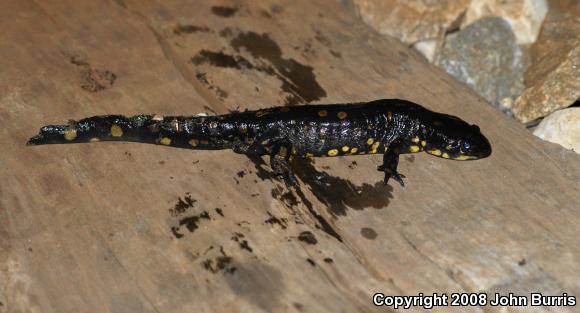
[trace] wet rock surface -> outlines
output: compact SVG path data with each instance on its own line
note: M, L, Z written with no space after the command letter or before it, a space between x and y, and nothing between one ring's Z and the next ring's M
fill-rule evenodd
M504 104L512 102L523 89L523 76L525 68L524 52L516 43L515 37L507 21L498 17L486 17L466 27L457 33L448 36L440 57L439 65L452 76L468 85L492 104L509 114L509 108Z
M580 107L574 107L556 111L544 119L542 121L534 131L533 133L538 137L551 142L559 144L568 149L570 149L580 154Z

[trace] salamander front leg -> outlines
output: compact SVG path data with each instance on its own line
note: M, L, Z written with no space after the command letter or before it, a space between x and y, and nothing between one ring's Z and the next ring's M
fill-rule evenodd
M291 147L288 145L273 145L270 150L270 159L271 167L275 175L282 177L287 186L293 186L297 185L297 181L292 171L290 162L291 152Z
M397 172L397 169L399 161L399 156L398 149L389 147L387 151L383 156L383 164L376 169L385 173L384 180L384 184L387 184L390 178L394 178L398 182L399 182L402 187L404 187L404 180L403 182L404 175Z

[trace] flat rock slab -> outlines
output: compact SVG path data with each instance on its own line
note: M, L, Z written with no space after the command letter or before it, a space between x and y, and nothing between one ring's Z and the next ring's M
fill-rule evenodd
M427 64L398 42L374 33L332 1L240 1L211 4L207 1L6 1L0 5L0 107L2 156L0 166L0 312L387 312L372 305L370 296L377 291L392 295L440 292L506 292L580 295L579 235L580 156L535 137L437 68ZM402 157L400 171L408 176L406 189L396 185L383 186L377 169L381 156L318 159L296 165L301 188L290 190L270 175L265 163L226 151L193 151L130 143L109 143L28 147L23 144L41 125L107 113L210 114L280 105L363 101L382 98L405 98L478 124L494 145L492 157L476 162L457 162L421 155ZM461 312L484 312L481 307L468 307Z

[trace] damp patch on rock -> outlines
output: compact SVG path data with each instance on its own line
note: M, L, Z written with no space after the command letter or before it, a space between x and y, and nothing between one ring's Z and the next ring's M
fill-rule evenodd
M214 15L222 17L231 17L234 15L238 12L238 8L234 7L220 6L211 6L211 11Z
M317 244L318 242L315 236L312 232L308 231L304 231L299 234L298 239L299 240L308 244L313 245Z
M82 68L81 73L81 88L87 91L92 92L98 92L112 87L117 78L117 75L111 71L107 70L102 70L93 68L90 64L85 58L78 56L72 56L69 61L72 64L81 68Z
M207 64L218 67L240 70L255 70L277 78L281 83L281 89L286 95L283 103L290 106L302 103L308 103L326 97L326 92L317 81L312 67L301 63L292 58L284 58L280 46L266 34L260 34L253 32L240 32L227 28L219 32L225 38L233 37L229 42L238 55L229 54L221 51L200 50L190 61L195 65ZM248 52L256 62L253 62L239 54Z
M194 25L185 25L179 24L173 29L174 34L179 35L186 34L190 34L198 32L210 32L211 30L207 27L198 26Z
M253 250L250 246L248 242L245 238L244 234L238 232L234 232L231 238L231 239L239 244L240 249L245 250L251 253L253 252Z
M375 230L369 227L363 227L362 229L361 227L360 233L363 237L367 239L372 240L376 239L378 235L377 234Z
M207 259L202 262L203 268L212 273L215 274L222 271L228 274L232 274L236 271L236 267L232 264L233 262L233 258L227 255L222 247L220 247L220 253L222 254L213 259Z
M169 209L169 212L171 216L178 216L184 213L191 208L193 208L197 200L192 198L190 193L188 191L183 198L179 197L177 202L176 203L173 208Z
M184 227L191 233L195 231L199 227L199 223L203 220L210 220L209 212L205 211L197 215L189 216L182 218L178 221L178 225L170 228L174 236L179 239L185 236L181 231L182 227Z
M286 229L287 227L287 219L285 218L279 218L273 215L269 212L266 213L269 215L269 218L264 221L264 223L272 225L279 225L282 229Z

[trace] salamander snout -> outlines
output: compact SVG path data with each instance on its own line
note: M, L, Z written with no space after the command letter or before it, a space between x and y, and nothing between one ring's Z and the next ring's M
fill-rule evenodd
M427 153L444 158L463 161L464 160L472 160L485 158L491 155L492 151L491 145L489 141L480 131L479 126L466 124L461 130L449 136L442 136L443 138L439 137L439 140L433 140L426 150Z
M459 151L461 155L478 159L487 157L491 155L492 150L491 145L486 137L483 134L479 133L466 138L461 140L460 141L461 146Z

